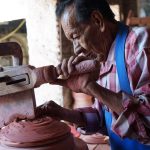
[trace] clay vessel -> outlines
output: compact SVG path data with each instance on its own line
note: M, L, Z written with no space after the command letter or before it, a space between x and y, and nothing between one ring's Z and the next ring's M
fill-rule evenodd
M30 121L23 120L18 122L16 121L13 122L1 129L0 134L0 141L1 145L0 146L0 150L61 150L88 150L87 146L83 141L79 139L75 139L70 132L70 128L64 123L59 121L53 120L52 118L48 117L44 117L42 118Z

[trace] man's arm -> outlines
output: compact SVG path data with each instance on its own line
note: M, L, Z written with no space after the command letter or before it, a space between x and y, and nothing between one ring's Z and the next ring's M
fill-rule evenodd
M55 101L51 101L44 103L44 104L37 107L36 110L36 115L37 117L46 116L50 116L54 118L54 119L61 120L70 121L68 122L74 123L80 126L84 126L85 124L84 118L83 117L80 111L67 109L62 107L54 102Z
M60 115L61 119L75 124L79 126L85 126L85 121L83 116L81 112L76 110L72 110L64 108L63 109L63 110L61 114Z
M100 132L106 134L106 130L104 124L102 110L97 106L99 105L96 101L93 106L94 107L89 107L79 108L75 110L72 110L64 108L60 106L53 101L50 101L46 103L38 107L37 107L36 111L36 115L37 117L46 116L50 116L55 119L57 120L61 120L68 121L68 122L76 124L77 127L79 127L81 132L84 133L94 133L99 131Z
M122 105L122 93L120 92L121 93L116 93L105 88L101 86L95 82L92 82L88 84L87 87L88 92L94 97L101 101L101 103L102 103L108 107L113 111L117 113L118 114L120 114L123 110L124 109Z

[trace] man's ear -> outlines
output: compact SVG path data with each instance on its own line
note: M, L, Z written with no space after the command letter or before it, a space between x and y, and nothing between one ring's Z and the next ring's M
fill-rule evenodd
M99 11L96 10L92 12L91 16L91 20L97 27L98 25L98 27L102 33L105 29L105 26L104 19L102 15Z

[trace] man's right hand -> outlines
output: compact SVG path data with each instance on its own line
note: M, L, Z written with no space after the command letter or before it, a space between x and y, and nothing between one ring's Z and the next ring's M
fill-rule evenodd
M61 64L59 64L56 68L58 75L62 75L66 78L64 79L58 79L52 84L57 84L63 86L65 86L69 88L73 91L75 92L79 92L91 95L90 91L88 91L88 85L93 82L96 82L99 76L100 64L97 62L96 68L93 69L93 71L87 73L73 74L75 71L75 65L77 65L82 62L86 60L87 62L87 60L92 61L83 56L73 56L68 59L64 59ZM88 63L87 68L91 65L89 64ZM82 72L82 68L84 70L81 66L81 71L79 72ZM95 60L91 60L93 61Z

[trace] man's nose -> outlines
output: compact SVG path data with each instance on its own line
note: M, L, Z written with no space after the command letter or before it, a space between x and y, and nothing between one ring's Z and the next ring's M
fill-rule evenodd
M74 39L73 42L73 46L74 52L75 54L79 54L80 52L81 47L78 41L79 40Z

